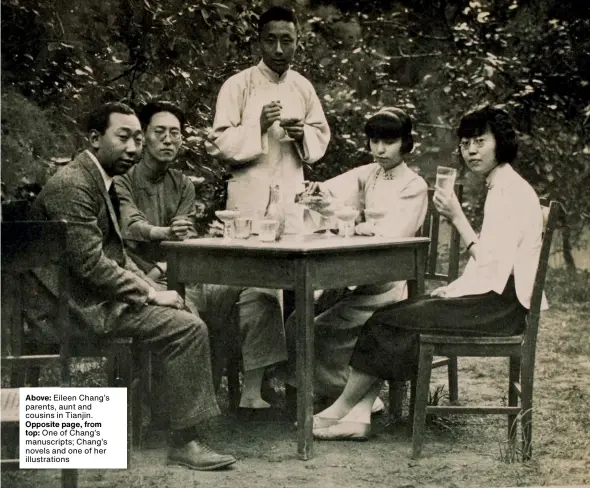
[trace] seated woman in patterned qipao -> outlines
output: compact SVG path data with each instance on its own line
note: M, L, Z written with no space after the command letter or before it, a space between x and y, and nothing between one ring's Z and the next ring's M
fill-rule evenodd
M428 296L419 297L383 307L376 311L363 327L350 361L351 373L341 396L329 407L314 417L313 433L316 438L328 440L366 440L370 433L371 407L381 386L379 379L406 381L415 373L418 361L418 333L503 336L518 334L524 330L526 313L529 307L541 245L543 219L539 200L533 189L511 166L517 152L517 138L508 114L503 109L485 106L464 115L458 128L459 148L463 161L472 172L486 180L488 189L481 232L479 236L474 232L454 193L437 188L433 200L435 206L457 229L470 254L470 259L462 275L450 284L436 289Z
M336 207L343 204L356 206L360 211L379 208L385 210L385 215L375 227L371 222L361 221L355 225L355 234L370 235L376 232L382 235L406 237L413 237L422 224L427 210L427 183L405 163L404 158L413 148L412 125L409 116L399 108L388 107L382 109L368 120L365 127L369 148L375 161L353 169L322 183L314 183L305 193L317 195L308 206L321 213L328 214ZM315 318L315 351L314 394L317 402L326 399L334 400L342 391L348 378L350 358L358 336L363 325L379 307L404 299L407 295L406 281L400 281L359 286L345 294L343 298ZM287 382L294 385L295 357L295 318L293 313L285 325L289 354L288 375Z

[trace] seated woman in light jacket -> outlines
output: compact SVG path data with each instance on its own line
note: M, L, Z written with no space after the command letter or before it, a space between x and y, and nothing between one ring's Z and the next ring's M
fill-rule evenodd
M361 211L371 208L380 208L386 213L376 226L360 218L355 228L356 234L371 235L376 232L382 235L401 237L413 237L423 222L426 214L428 194L426 181L404 163L413 146L411 118L402 110L394 107L385 107L367 120L365 127L368 143L374 162L353 169L319 184L320 194L326 197L324 201L318 201L315 209L324 213L331 207L337 207L342 204L353 205ZM328 309L315 318L315 344L314 391L316 402L326 398L332 401L342 392L349 374L349 361L361 328L377 308L407 298L406 281L398 281L359 286ZM289 377L286 381L294 384L295 356L295 317L291 316L285 325L289 355ZM315 188L310 188L306 193L313 193Z
M350 362L351 372L343 392L332 405L315 416L313 431L315 438L329 440L341 439L364 440L370 435L371 407L381 385L380 379L403 381L410 379L418 367L418 333L505 336L523 333L541 246L543 219L539 200L534 190L511 166L517 152L517 138L508 114L502 109L484 105L463 116L457 132L461 157L471 171L486 180L487 190L483 223L479 237L473 230L454 193L436 189L433 204L457 229L471 257L462 275L449 285L435 289L430 295L388 305L376 311L363 327Z

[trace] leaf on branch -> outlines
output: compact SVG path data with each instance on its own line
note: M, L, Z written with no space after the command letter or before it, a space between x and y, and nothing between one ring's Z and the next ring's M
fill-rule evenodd
M485 83L488 88L493 91L495 88L495 84L490 80L485 80Z
M488 19L490 14L489 13L484 11L479 13L476 20L480 23L485 23L490 19Z

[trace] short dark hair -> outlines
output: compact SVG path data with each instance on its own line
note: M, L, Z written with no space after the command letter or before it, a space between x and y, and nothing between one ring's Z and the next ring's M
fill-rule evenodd
M185 121L185 115L183 110L177 105L171 102L160 100L153 100L142 106L139 111L139 119L141 124L144 129L149 125L153 116L158 113L163 112L170 112L179 120L181 129L184 129Z
M486 104L477 107L464 115L461 119L457 131L458 139L467 138L479 137L489 129L495 138L496 146L496 160L500 163L507 163L511 164L516 158L518 147L518 141L516 132L511 118L507 111L502 108Z
M410 117L402 110L396 107L384 107L367 121L365 125L365 132L369 140L366 147L370 148L369 143L371 139L384 140L396 140L401 138L402 142L400 150L402 154L408 154L413 148L412 125Z
M120 102L109 102L103 104L91 112L89 114L87 118L87 132L94 130L101 134L104 134L109 126L109 121L111 113L119 113L129 115L136 115L135 111L129 106Z
M298 22L296 15L291 9L281 6L273 6L267 10L259 17L258 24L258 34L261 34L263 29L265 25L273 21L282 21L289 22L293 23L297 28Z

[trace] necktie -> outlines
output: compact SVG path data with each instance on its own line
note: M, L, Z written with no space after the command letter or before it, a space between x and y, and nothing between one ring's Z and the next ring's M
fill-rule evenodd
M112 183L108 191L109 196L115 212L117 219L118 222L120 218L120 202L114 183Z

